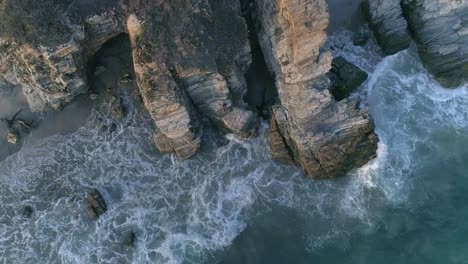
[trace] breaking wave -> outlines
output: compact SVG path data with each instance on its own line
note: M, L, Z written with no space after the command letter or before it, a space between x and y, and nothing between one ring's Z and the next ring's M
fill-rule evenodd
M228 248L254 217L270 211L272 207L290 208L306 219L313 219L305 229L309 251L319 251L331 243L345 247L352 233L372 232L389 207L405 205L418 177L415 173L433 159L430 153L446 151L440 138L447 134L454 136L466 134L468 127L468 91L466 86L453 90L442 89L425 71L413 50L404 51L380 61L371 56L362 56L370 49L343 45L333 51L337 54L347 54L346 58L370 73L370 77L361 90L367 94L367 104L374 117L380 141L377 158L361 168L350 172L350 176L331 181L324 181L305 178L297 168L276 163L270 159L267 124L263 124L259 138L248 141L239 140L232 135L223 136L211 129L204 135L202 152L190 161L178 161L173 155L161 155L153 148L149 118L139 107L133 107L127 117L119 123L115 134L101 132L100 126L113 122L105 113L94 111L87 125L72 134L57 135L35 142L26 142L22 150L0 163L0 234L1 262L16 263L202 263L216 257L216 252ZM108 204L108 211L95 222L87 220L83 214L82 202L85 192L91 188L98 188ZM136 233L137 241L134 250L124 247L125 235L132 231ZM34 209L32 220L22 218L18 212L24 205L31 205ZM339 38L350 38L344 32Z

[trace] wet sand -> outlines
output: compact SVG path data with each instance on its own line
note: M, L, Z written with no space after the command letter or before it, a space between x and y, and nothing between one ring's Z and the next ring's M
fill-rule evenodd
M93 108L102 106L104 101L109 99L113 95L119 96L124 93L129 94L133 97L138 97L138 90L134 80L133 66L130 44L127 36L123 35L115 38L106 43L102 47L90 60L91 71L88 77L90 85L90 92L97 94L96 100L91 100L88 93L77 97L69 104L59 111L54 111L38 113L34 113L30 111L27 101L20 87L16 86L0 84L0 118L11 119L20 109L21 111L17 118L29 122L33 121L34 127L29 133L20 132L20 138L17 144L11 144L7 142L8 126L6 121L2 120L0 123L0 161L19 151L23 144L32 144L39 139L48 137L57 134L66 134L71 133L83 126L88 119ZM128 83L119 83L119 79L126 74L130 74L132 81Z

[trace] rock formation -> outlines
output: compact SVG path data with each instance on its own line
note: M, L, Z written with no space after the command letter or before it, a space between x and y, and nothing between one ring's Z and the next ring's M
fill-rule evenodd
M342 57L338 57L333 59L332 63L332 67L331 71L327 74L332 82L330 90L336 100L340 101L346 98L362 84L368 77L367 73L360 69L356 66L348 62Z
M418 46L419 55L425 66L444 87L456 87L468 81L468 0L459 0L455 1L447 0L384 0L365 0L365 6L369 14L370 21L375 31L378 42L387 54L392 54L406 48L409 40L406 36L409 29Z
M29 101L32 111L57 110L78 95L88 91L88 62L104 43L121 34L127 34L131 42L136 80L145 105L155 124L154 142L160 151L174 153L181 159L192 157L200 147L203 130L201 120L203 115L223 130L245 138L256 136L259 123L258 114L245 105L246 83L244 76L251 63L251 54L246 23L238 1L223 0L143 1L91 1L50 0L39 2L28 0L3 0L0 11L6 22L14 20L10 12L21 10L31 13L34 19L44 19L46 23L35 24L28 20L20 22L20 29L30 33L23 39L13 30L0 32L0 77L21 87ZM330 70L332 57L323 45L327 37L325 30L328 24L327 6L324 0L257 0L252 5L252 16L268 68L275 76L280 104L273 107L271 125L273 156L278 159L299 164L307 174L316 177L333 177L363 164L375 156L377 138L373 131L373 122L366 110L359 109L359 101L344 99L337 103L329 93L330 82L325 74ZM49 40L45 34L31 34L55 29L57 33ZM116 117L123 116L117 100L113 101ZM51 9L45 13L44 7Z
M86 214L90 219L95 220L98 218L107 211L107 206L102 196L99 192L98 190L94 190L88 193L87 193L83 203L84 203L85 210Z
M426 67L435 77L441 84L447 87L455 87L468 82L468 0L402 0L402 4L407 21L414 38L418 45L418 49L421 59Z
M292 160L303 168L305 173L313 177L328 178L343 174L355 167L363 165L375 156L377 145L377 137L374 131L373 121L366 110L360 110L358 99L335 102L328 89L330 82L325 75L331 68L331 54L323 46L327 37L325 30L328 24L328 13L325 1L317 0L294 1L290 0L257 0L251 14L256 22L259 41L262 47L269 70L274 73L281 104L274 107L271 122L271 133L273 157L285 161Z
M374 30L377 41L387 55L391 55L396 53L409 47L411 40L407 25L407 21L403 18L400 4L400 0L364 0L363 5L371 25Z

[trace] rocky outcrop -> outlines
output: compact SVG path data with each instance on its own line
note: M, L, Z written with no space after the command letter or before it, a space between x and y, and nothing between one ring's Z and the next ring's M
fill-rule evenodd
M360 110L356 99L350 101L346 99L337 103L332 97L329 91L330 81L325 75L330 69L332 56L323 46L327 37L325 30L328 24L327 6L325 1L317 0L296 1L290 0L277 0L271 1L257 0L251 14L256 23L258 36L269 70L274 73L281 105L273 106L273 114L270 122L273 156L283 161L293 160L310 176L321 178L329 178L344 174L352 168L363 165L375 156L377 145L377 137L373 130L373 121L366 110Z
M407 25L407 21L403 18L400 4L400 0L363 0L363 7L376 36L377 41L387 55L391 55L396 53L409 47L411 40Z
M246 23L242 15L239 1L221 0L185 0L181 1L128 1L119 5L96 2L103 9L95 10L85 2L70 3L61 15L66 22L60 23L61 35L54 42L34 41L34 36L18 42L15 38L2 38L0 76L12 83L20 85L27 96L33 110L40 111L57 109L88 89L87 64L103 43L124 32L130 37L136 79L144 103L155 125L154 141L159 151L174 153L181 159L192 157L200 147L203 130L201 120L204 115L221 129L244 138L256 137L259 122L257 114L249 109L244 102L246 91L245 75L252 61ZM328 24L327 5L324 0L257 0L252 6L252 17L269 71L275 75L280 104L273 107L271 125L273 156L281 160L299 164L307 174L317 177L333 177L365 163L374 156L377 138L373 132L373 122L365 110L359 110L357 101L345 99L337 103L329 92L330 80L324 75L330 70L332 57L323 45L327 37L325 30ZM111 99L110 110L117 119L126 114L117 97ZM85 14L81 14L76 7L82 5Z
M340 101L346 98L360 86L368 77L367 73L360 69L356 66L348 62L342 57L338 57L333 59L332 63L332 67L331 71L327 74L330 79L332 83L330 89L331 92L336 100Z
M468 0L401 0L405 15L414 38L418 45L418 49L421 59L426 67L435 77L441 84L447 87L457 87L464 83L468 82Z
M61 42L43 43L22 42L15 39L0 36L0 77L13 84L21 86L32 111L41 111L58 110L78 95L88 91L86 68L88 58L105 42L114 36L124 31L121 20L121 16L111 9L99 15L95 15L85 19L82 25L68 24L67 38L64 38Z
M245 22L240 13L240 7L237 1L188 0L173 2L151 1L143 5L136 0L123 5L73 3L61 12L65 22L52 20L56 24L60 24L60 38L50 42L38 35L36 39L32 36L21 42L11 34L2 37L0 43L0 76L10 82L21 86L33 111L57 110L77 96L88 91L87 62L105 42L122 33L128 33L132 41L135 71L144 102L156 126L154 141L161 152L175 152L179 158L189 158L199 149L202 132L200 112L225 130L243 137L252 137L256 135L259 123L256 113L246 109L243 100L246 89L244 75L252 61ZM112 112L118 118L124 115L117 101L113 100L110 105ZM47 18L43 9L38 11L43 19ZM28 1L20 1L18 5L24 5ZM5 5L13 7L11 0Z
M83 203L84 205L86 214L90 219L95 220L97 219L103 214L107 211L107 206L104 199L97 189L92 191L88 193L87 193Z
M157 147L164 152L175 152L179 158L189 158L199 149L202 130L199 112L210 119L218 126L242 137L251 137L256 135L259 122L257 116L254 112L246 110L242 99L246 91L244 76L251 62L249 46L245 22L240 13L240 7L238 1L212 1L204 0L157 4L147 11L146 17L159 18L146 22L147 30L142 30L141 25L145 20L145 16L131 15L127 25L134 49L135 72L146 106L157 126L157 131L154 138Z
M380 45L387 54L392 54L407 48L410 40L407 33L409 29L418 46L418 50L422 61L426 67L444 87L456 87L468 81L468 0L453 1L449 0L377 0L365 0L365 6L368 11L371 24L376 34L377 39Z

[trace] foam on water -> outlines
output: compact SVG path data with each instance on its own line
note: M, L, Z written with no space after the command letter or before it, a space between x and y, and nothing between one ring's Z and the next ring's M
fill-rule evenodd
M179 161L172 155L161 155L154 150L151 137L152 128L148 116L137 107L130 108L129 116L120 122L114 135L100 132L99 125L111 123L106 113L94 111L86 126L71 134L57 135L35 142L27 142L21 151L0 163L0 234L0 262L17 263L202 263L217 257L216 252L227 248L255 217L266 213L277 207L292 209L305 219L304 231L310 251L319 251L333 243L345 248L352 234L372 232L388 208L405 206L415 178L413 172L432 160L431 153L443 151L443 145L433 138L440 136L440 129L452 133L466 134L468 123L467 112L463 110L468 104L468 94L466 86L453 90L442 89L423 69L413 50L407 51L385 58L377 64L369 59L380 55L362 56L368 48L341 46L346 48L347 59L369 71L370 77L362 89L369 94L368 104L374 118L380 139L378 157L362 168L352 171L349 176L332 181L322 181L305 178L297 168L273 162L270 157L267 125L263 124L259 138L248 141L240 140L232 135L222 136L209 128L203 139L203 151L191 160ZM95 222L87 220L83 214L82 199L89 188L98 188L108 204L108 211ZM32 205L35 211L31 220L20 218L18 211L23 205ZM131 231L136 232L136 248L130 250L124 246L125 237ZM345 39L350 35L344 34L339 37Z

